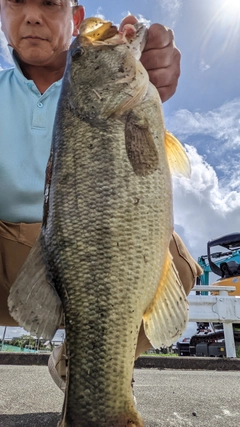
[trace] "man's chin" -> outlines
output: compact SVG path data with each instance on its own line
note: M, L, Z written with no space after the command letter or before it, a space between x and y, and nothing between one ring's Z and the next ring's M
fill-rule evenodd
M46 66L52 62L54 60L53 55L47 55L42 53L44 52L40 51L37 51L31 52L30 48L27 53L27 55L25 51L23 55L21 53L17 55L21 63L28 65L35 66Z

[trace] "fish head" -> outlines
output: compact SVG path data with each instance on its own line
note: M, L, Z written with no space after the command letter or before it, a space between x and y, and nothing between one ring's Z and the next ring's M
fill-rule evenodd
M75 39L71 45L68 54L67 65L65 74L76 94L75 105L79 96L84 96L89 103L91 96L99 105L99 111L109 116L116 111L123 113L129 99L138 98L147 92L147 88L149 82L147 73L143 67L139 60L146 41L147 33L147 28L142 24L138 23L134 25L126 24L121 31L107 21L103 21L96 18L93 22L84 22L80 28L80 33ZM117 106L121 106L120 110Z
M127 44L129 48L136 57L138 59L140 59L141 53L145 46L147 38L147 28L145 24L138 22L134 24L125 24L120 30L114 25L110 22L97 18L93 17L85 19L81 24L80 29L80 37L86 39L94 44L99 44L100 42L103 44L110 44L114 45L121 44Z

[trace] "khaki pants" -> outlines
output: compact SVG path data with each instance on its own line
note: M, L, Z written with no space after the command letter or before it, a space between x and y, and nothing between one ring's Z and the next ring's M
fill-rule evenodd
M8 310L7 299L9 294L9 290L16 278L18 273L37 237L40 231L41 223L32 224L4 222L0 221L0 326L18 326L14 319L10 315ZM174 232L171 239L170 246L170 250L175 264L178 271L186 293L187 295L192 288L196 277L201 274L201 268L191 256L179 236ZM150 348L151 346L144 333L143 326L141 326L136 353L136 358L143 352Z
M18 326L15 320L10 316L8 309L7 301L9 293L9 290L16 278L20 269L28 255L40 231L41 223L32 224L18 223L9 223L0 221L0 326Z

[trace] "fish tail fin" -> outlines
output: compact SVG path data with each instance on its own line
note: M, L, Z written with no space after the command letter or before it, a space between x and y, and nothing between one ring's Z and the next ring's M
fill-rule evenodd
M51 340L60 324L62 313L62 307L60 299L54 287L47 278L47 268L42 258L41 234L30 252L28 257L23 265L17 278L10 290L10 294L8 300L9 310L12 317L23 327L28 331L38 336Z
M163 272L155 297L143 316L143 320L145 333L154 348L159 348L172 345L181 336L186 327L188 320L188 304L185 292L171 255L168 250Z
M132 427L144 427L144 424L142 419L139 413L138 413L133 405L126 414L122 414L124 415L118 419L118 425L117 423L115 424L111 423L110 425L114 425L121 427L121 426Z
M115 427L123 427L121 426L128 427L144 427L144 425L142 421L140 421L134 422L131 417L131 415L129 415L129 418L124 420L124 424L114 424L114 426ZM57 425L57 427L71 427L74 425L68 423L64 420L61 420ZM113 424L107 424L103 426L106 427L112 427L113 425ZM84 427L88 427L87 423Z
M129 412L129 414L123 418L119 419L113 424L111 420L109 424L107 420L105 425L104 423L104 427L113 427L111 426L118 427L123 427L121 426L128 427L144 427L144 424L142 420L138 414L137 418L135 413ZM58 427L71 427L74 425L79 425L77 424L73 424L71 420L70 424L67 420L67 419L64 419L60 420L57 426ZM84 427L88 427L90 425L88 424L80 424Z
M103 427L144 427L143 421L140 415L137 411L134 404L132 392L132 388L131 387L130 394L131 392L130 399L126 404L123 411L118 413L113 416L111 415L110 410L108 415L105 414L104 420L96 424ZM84 415L79 413L76 407L76 414L72 409L70 413L68 411L68 385L66 388L64 403L62 411L62 416L57 427L71 427L79 424L78 423L79 419L81 419L81 427L89 427L89 425L95 425L95 421L92 420L92 414L87 414L84 410ZM102 415L98 418L102 418L103 413ZM95 413L94 418L95 419Z
M191 174L191 168L189 160L185 150L182 145L178 140L173 134L166 130L165 133L165 144L166 152L171 173L174 174L178 175L182 175L187 178L190 178Z
M129 413L128 416L123 418L119 421L115 422L115 424L114 425L111 421L109 424L106 420L106 424L104 424L104 427L113 427L111 426L118 427L123 427L121 426L128 427L144 427L144 424L139 415L137 420L135 414ZM77 424L68 423L67 420L63 419L58 422L57 427L71 427L74 425L79 425ZM84 427L89 427L89 424L80 424ZM100 425L103 426L103 424Z

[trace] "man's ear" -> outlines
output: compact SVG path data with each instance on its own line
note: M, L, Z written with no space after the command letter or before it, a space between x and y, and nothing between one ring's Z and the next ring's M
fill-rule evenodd
M74 25L73 36L77 36L79 33L79 28L81 23L84 19L85 15L85 10L83 6L79 6L75 9L73 17Z

